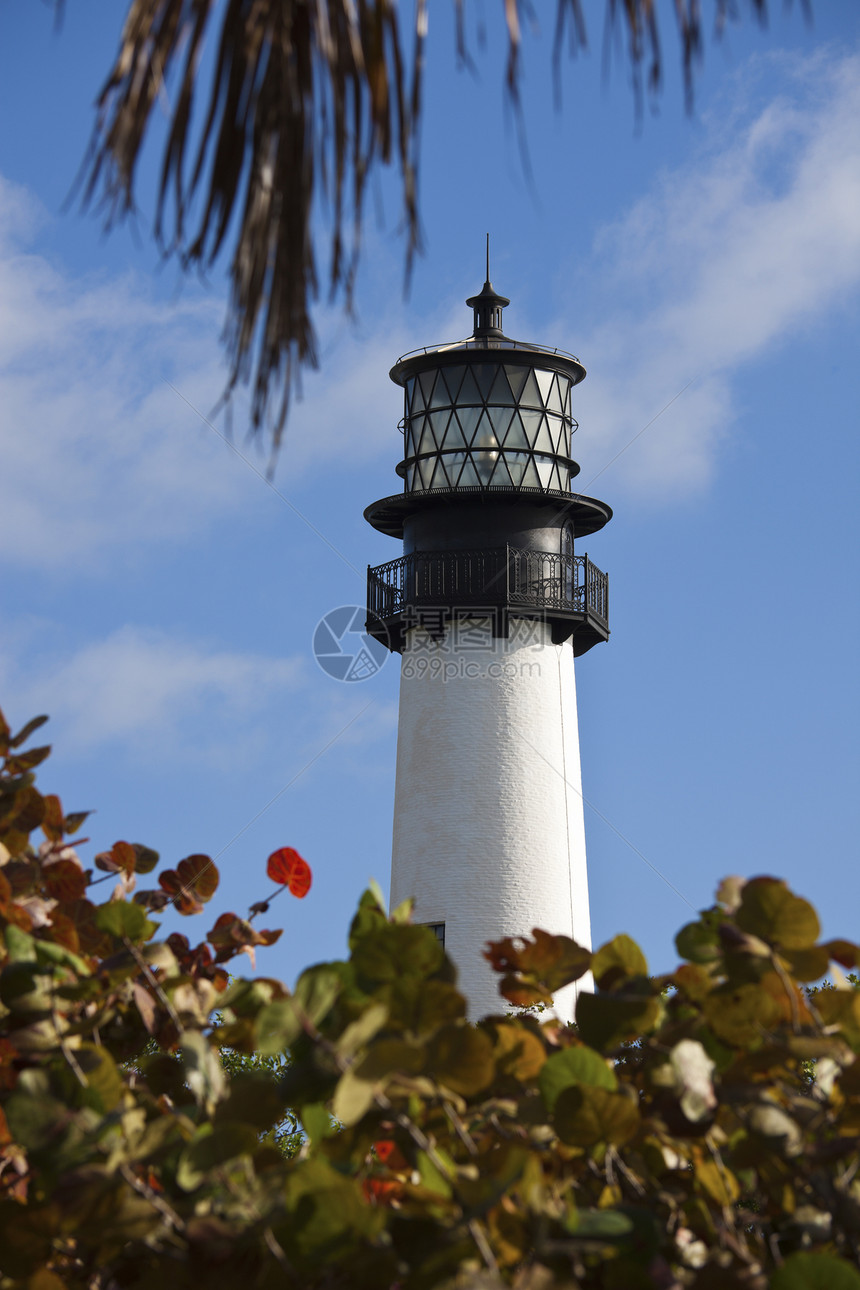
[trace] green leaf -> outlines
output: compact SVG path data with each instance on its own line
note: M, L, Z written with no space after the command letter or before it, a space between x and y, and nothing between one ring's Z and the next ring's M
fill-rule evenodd
M293 995L285 999L276 1000L258 1010L255 1023L257 1048L263 1055L271 1055L283 1052L303 1033L305 1021L316 1027L330 1011L343 987L343 979L335 964L322 964L304 971L299 978Z
M430 928L414 925L394 925L386 922L377 926L371 934L360 936L352 953L352 960L358 973L372 983L393 982L404 976L429 977L438 972L444 960L444 950Z
M437 1081L456 1092L468 1096L481 1091L489 1085L495 1073L495 1066L492 1041L486 1033L466 1023L444 1025L429 1043L427 1068Z
M794 895L783 881L768 877L759 877L748 881L743 888L740 905L735 919L740 928L784 949L793 950L805 949L815 944L820 933L820 925L816 912L809 902Z
M770 1284L772 1290L860 1290L860 1273L855 1266L832 1254L799 1252L789 1256L783 1265L772 1274Z
M627 934L620 934L597 950L592 959L591 968L596 983L602 989L610 989L629 977L648 976L647 960L638 945Z
M755 1044L760 1038L763 1030L778 1020L780 1015L779 1005L770 993L757 984L751 983L735 987L728 985L719 987L704 999L703 1011L708 1024L719 1039L735 1047L745 1048Z
M9 963L28 961L33 961L35 957L35 938L28 933L10 923L5 929L4 936Z
M651 1032L659 1022L662 1011L659 999L644 995L632 996L583 993L578 996L576 1011L576 1021L581 1036L587 1044L599 1050L613 1050L623 1043Z
M179 1161L176 1178L178 1185L185 1191L195 1190L205 1179L208 1172L242 1155L253 1153L259 1142L257 1129L250 1125L230 1121L216 1124L211 1129L207 1124L183 1152Z
M360 1079L351 1068L340 1077L332 1101L332 1113L336 1120L347 1127L357 1124L373 1105L377 1084L372 1080Z
M298 1005L314 1026L318 1025L330 1011L342 989L343 979L336 966L329 964L321 964L302 973L297 982L293 997Z
M287 1109L278 1088L278 1081L268 1072L245 1071L234 1075L230 1081L228 1096L218 1106L214 1122L236 1122L253 1125L258 1131L268 1130L284 1118Z
M569 1145L586 1148L601 1143L619 1145L629 1140L638 1130L640 1119L636 1100L622 1091L614 1092L604 1087L569 1087L561 1092L557 1100L553 1117L553 1124L560 1138Z
M799 982L806 983L817 981L826 975L829 967L830 959L827 947L818 945L805 949L784 951L784 955L789 965L792 976Z
M714 1160L705 1160L696 1164L694 1172L697 1185L713 1200L719 1205L725 1207L734 1204L740 1196L740 1186L734 1174L724 1166L720 1167Z
M633 1232L633 1222L627 1215L616 1210L581 1209L574 1212L565 1223L567 1230L577 1237L588 1240L597 1240L612 1243L622 1240Z
M136 843L132 843L136 856L135 872L139 874L146 874L152 871L157 865L160 857L158 852L142 844Z
M255 1021L255 1048L261 1055L269 1056L284 1052L298 1037L302 1032L302 1023L292 999L281 999L265 1005L258 1011Z
M567 1049L550 1056L541 1068L538 1080L540 1091L547 1109L551 1112L561 1092L568 1087L582 1085L602 1088L613 1091L619 1086L616 1075L601 1055L588 1047L582 1046Z
M75 1051L75 1059L83 1074L87 1085L80 1089L79 1102L103 1114L115 1109L121 1099L124 1085L116 1065L110 1053L102 1046L90 1043L83 1043Z
M69 967L78 975L87 977L91 975L91 971L87 963L78 955L64 946L52 941L44 941L40 940L34 942L35 955L38 962L43 963L51 963Z
M416 1154L416 1163L422 1186L428 1190L447 1199L452 1196L452 1188L448 1177L443 1174L425 1151L419 1150ZM452 1163L451 1174L455 1171ZM441 1159L442 1152L437 1152Z
M336 1131L336 1126L326 1105L322 1103L310 1103L303 1106L301 1110L301 1124L313 1144L317 1144L321 1141L332 1136Z
M720 952L715 929L700 921L685 924L675 937L676 950L682 959L698 964L707 964L719 957Z
M371 1045L367 1053L354 1069L357 1076L362 1079L376 1081L383 1080L393 1072L399 1071L412 1075L420 1073L424 1068L427 1055L425 1047L402 1039L394 1038L384 1038Z
M197 1102L211 1109L224 1096L226 1080L218 1051L211 1046L205 1036L197 1031L185 1031L182 1036L181 1051L182 1062L185 1069L187 1082Z
M95 921L98 929L112 935L118 939L126 939L137 942L145 940L154 934L158 925L147 918L143 906L122 900L109 902L96 908Z
M385 1223L384 1215L367 1204L358 1182L342 1175L321 1159L310 1159L299 1163L287 1176L283 1194L289 1213L287 1221L275 1227L274 1234L287 1253L304 1259L324 1253L327 1267L333 1251L351 1234L362 1237L374 1235ZM369 1284L365 1278L361 1284Z
M354 951L364 938L375 935L380 929L388 924L384 901L380 901L377 894L374 890L365 890L360 899L358 909L351 923L348 942L350 951Z
M10 1133L15 1142L29 1150L39 1150L57 1139L69 1117L69 1111L65 1104L49 1096L47 1092L34 1094L15 1090L4 1106Z
M375 878L371 878L368 885L368 891L377 904L380 910L383 914L387 914L387 904L381 886Z

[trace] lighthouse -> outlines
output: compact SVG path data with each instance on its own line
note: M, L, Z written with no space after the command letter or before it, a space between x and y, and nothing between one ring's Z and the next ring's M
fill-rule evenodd
M431 926L458 968L460 985L474 1017L501 1010L495 977L481 953L487 941L543 929L591 945L574 660L608 637L608 580L579 545L612 518L607 504L571 491L579 467L572 456L574 390L587 374L579 359L558 349L509 339L503 332L503 310L511 303L491 286L488 259L485 286L465 303L474 311L470 338L413 351L395 362L389 377L404 390L403 456L396 468L403 491L369 505L364 516L375 529L402 541L402 556L368 571L368 631L402 656L391 885L391 907L412 896L415 921ZM572 1017L576 987L569 987L554 1000L560 1017Z

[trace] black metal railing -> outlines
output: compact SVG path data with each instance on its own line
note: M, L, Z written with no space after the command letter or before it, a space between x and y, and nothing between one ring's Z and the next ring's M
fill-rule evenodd
M469 607L480 609L500 606L581 614L593 617L608 629L608 577L584 555L573 556L508 546L490 549L437 552L416 552L368 570L368 612L384 621L394 619L410 607Z

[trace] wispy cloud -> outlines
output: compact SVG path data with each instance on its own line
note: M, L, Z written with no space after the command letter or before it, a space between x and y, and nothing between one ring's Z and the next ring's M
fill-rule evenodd
M16 651L21 661L14 666L9 658L0 673L5 673L4 688L14 690L20 711L48 711L70 745L85 750L105 743L133 747L137 741L148 754L156 743L179 753L186 732L194 730L198 752L206 753L209 735L218 729L235 752L236 741L277 703L300 689L307 672L307 661L220 650L141 627L127 625L58 658L50 657L50 650ZM39 635L50 640L43 623Z
M78 276L30 249L49 217L28 191L0 177L0 505L5 531L0 560L15 567L100 569L128 545L156 544L205 533L209 525L259 505L261 484L188 406L209 417L226 384L218 342L225 302L215 293L205 294L191 284L172 301L160 300L152 284L137 276ZM280 487L293 487L323 470L348 470L380 453L390 457L393 429L400 414L398 394L386 377L392 357L412 343L397 291L385 325L371 333L335 312L321 316L321 347L326 356L324 370L305 377L303 397L294 401L277 477ZM231 421L221 416L218 428L234 425L237 445L264 469L266 447L245 442L247 400L239 389Z
M595 328L570 342L585 357L591 375L578 396L579 414L589 433L582 436L583 482L614 454L692 378L695 383L613 467L613 474L629 487L663 495L698 489L710 480L722 438L732 431L734 382L744 365L770 348L790 343L802 349L806 326L856 293L860 279L860 58L821 53L805 59L774 56L765 61L769 84L777 74L783 90L767 102L756 102L759 84L754 63L734 80L726 109L705 122L705 142L693 162L661 176L647 196L599 235L587 270L591 298L603 304Z

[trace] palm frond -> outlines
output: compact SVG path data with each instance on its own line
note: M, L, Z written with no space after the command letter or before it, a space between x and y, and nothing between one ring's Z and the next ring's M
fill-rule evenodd
M223 336L230 369L225 399L240 381L250 383L252 430L270 425L274 461L300 370L318 364L311 310L320 288L312 219L318 198L327 197L332 213L328 278L329 293L351 309L367 181L375 165L392 165L399 174L407 275L421 242L417 190L419 124L428 0L413 0L407 32L402 31L396 0L131 0L114 65L99 95L93 135L83 171L83 203L101 210L108 227L135 209L135 175L155 106L164 103L168 117L155 214L155 235L166 254L176 254L186 268L208 268L231 242L229 307ZM649 88L659 89L661 69L656 0L606 0L608 24L625 26L635 85L647 54ZM507 32L506 88L517 111L522 30L539 16L531 0L505 0L500 14ZM689 93L695 60L701 51L700 0L674 0ZM557 0L554 52L556 77L565 37L571 52L587 43L581 0ZM206 90L200 72L205 42L217 39L213 76ZM455 0L459 60L466 63L465 0ZM734 0L715 0L718 27L734 14ZM766 0L747 0L758 17L766 15Z

